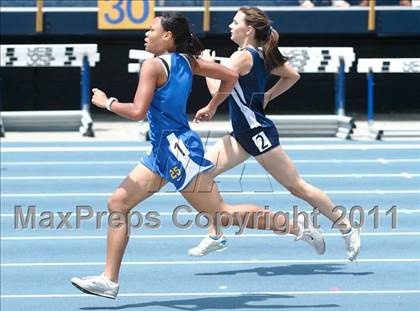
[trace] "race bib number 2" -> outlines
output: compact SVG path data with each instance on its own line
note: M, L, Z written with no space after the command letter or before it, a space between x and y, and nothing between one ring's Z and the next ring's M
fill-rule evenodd
M266 135L262 130L261 132L260 132L254 136L252 138L259 151L262 152L266 150L272 146L271 142L269 140Z

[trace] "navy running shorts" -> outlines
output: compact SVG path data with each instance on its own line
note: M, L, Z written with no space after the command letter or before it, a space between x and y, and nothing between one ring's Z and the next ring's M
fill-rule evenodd
M280 144L279 141L279 136L277 130L275 126L268 127L259 127L252 129L244 131L233 131L230 135L234 137L237 141L244 149L248 153L254 157L262 154L276 147Z

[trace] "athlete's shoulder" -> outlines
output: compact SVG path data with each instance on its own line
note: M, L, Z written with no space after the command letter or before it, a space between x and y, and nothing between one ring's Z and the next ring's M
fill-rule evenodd
M231 60L242 60L244 61L252 59L252 54L246 49L242 49L237 51L236 51L230 56Z
M251 69L253 65L253 58L251 54L248 51L244 50L240 50L235 52L231 55L229 63L230 63L230 67L235 69L236 72L242 76L248 74Z
M159 58L155 57L155 58L148 59L143 62L141 66L141 74L154 75L158 75L162 73L163 71L162 64L161 66Z

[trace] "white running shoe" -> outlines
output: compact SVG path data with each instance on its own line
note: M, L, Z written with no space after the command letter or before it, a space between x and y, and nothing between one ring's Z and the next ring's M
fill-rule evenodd
M199 245L193 248L189 249L188 253L192 256L199 257L206 255L211 252L216 251L223 251L227 249L227 239L222 235L218 238L220 239L215 240L208 236L202 239L202 240L199 244Z
M89 276L81 278L75 277L71 278L71 283L80 290L88 294L96 295L108 298L115 299L118 293L119 288L119 284L114 282L109 279L103 273L99 276Z
M320 255L324 254L326 247L324 238L320 230L314 227L312 222L310 218L308 216L308 226L306 229L304 226L304 216L299 214L298 219L298 225L300 229L300 231L299 235L295 239L296 241L301 240L305 241L313 247L319 255Z
M358 229L352 228L350 232L345 234L341 234L345 242L348 256L349 261L355 261L360 251L361 244L360 237L360 228Z

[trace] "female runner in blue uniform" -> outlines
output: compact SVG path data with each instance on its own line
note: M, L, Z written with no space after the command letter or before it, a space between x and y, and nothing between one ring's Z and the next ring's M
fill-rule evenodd
M280 145L277 129L271 120L265 116L264 109L270 100L275 98L285 92L297 82L300 76L287 62L286 58L281 54L278 48L278 33L273 28L269 19L265 13L256 7L242 7L238 11L229 27L231 31L231 39L239 46L240 50L232 54L226 66L236 72L240 77L229 97L230 116L233 132L225 136L204 156L217 166L209 173L214 177L236 166L252 156L281 184L294 195L304 200L314 207L318 208L320 212L334 222L342 215L339 211L333 212L335 206L327 195L301 178L291 160ZM226 240L224 236L215 234L215 228L210 227L209 236L203 239L199 245L189 250L191 256L203 256L212 251L226 249ZM340 230L344 239L348 256L351 261L355 260L360 250L360 230L352 229L348 219L344 218L340 225ZM195 118L196 122L209 120L214 114L217 107L209 105L198 111ZM265 92L266 80L270 74L282 77L271 89ZM207 83L210 93L215 94L220 84L217 80L207 78ZM201 58L214 62L215 54L206 50Z
M224 66L194 58L202 52L201 43L190 31L187 19L178 13L164 13L162 17L157 17L153 20L150 30L146 33L145 44L146 50L158 56L143 63L139 82L133 103L121 103L114 98L108 98L105 93L98 89L93 89L92 101L96 106L107 109L121 116L134 120L143 120L147 114L150 124L150 137L152 145L152 153L141 159L141 164L134 168L108 200L108 209L111 214L117 212L126 216L132 208L159 190L166 182L171 182L182 195L197 211L206 212L216 219L216 213L233 215L233 225L239 225L238 217L249 227L282 231L286 229L311 245L321 254L325 249L324 239L319 231L311 226L305 228L302 220L298 221L299 226L295 227L282 216L277 218L270 211L267 223L265 217L255 218L248 215L255 213L266 214L266 210L253 205L228 205L222 199L212 177L206 172L213 168L213 163L204 158L204 150L199 136L189 128L186 110L187 100L191 91L193 74L200 75L222 80L217 92L207 107L217 106L225 100L236 82L238 75ZM118 276L122 260L128 240L127 229L127 220L125 216L125 221L118 227L109 227L108 231L106 264L104 274L81 278L75 277L71 279L72 284L84 292L109 298L116 298L119 289ZM222 217L222 225L226 225L228 219Z

